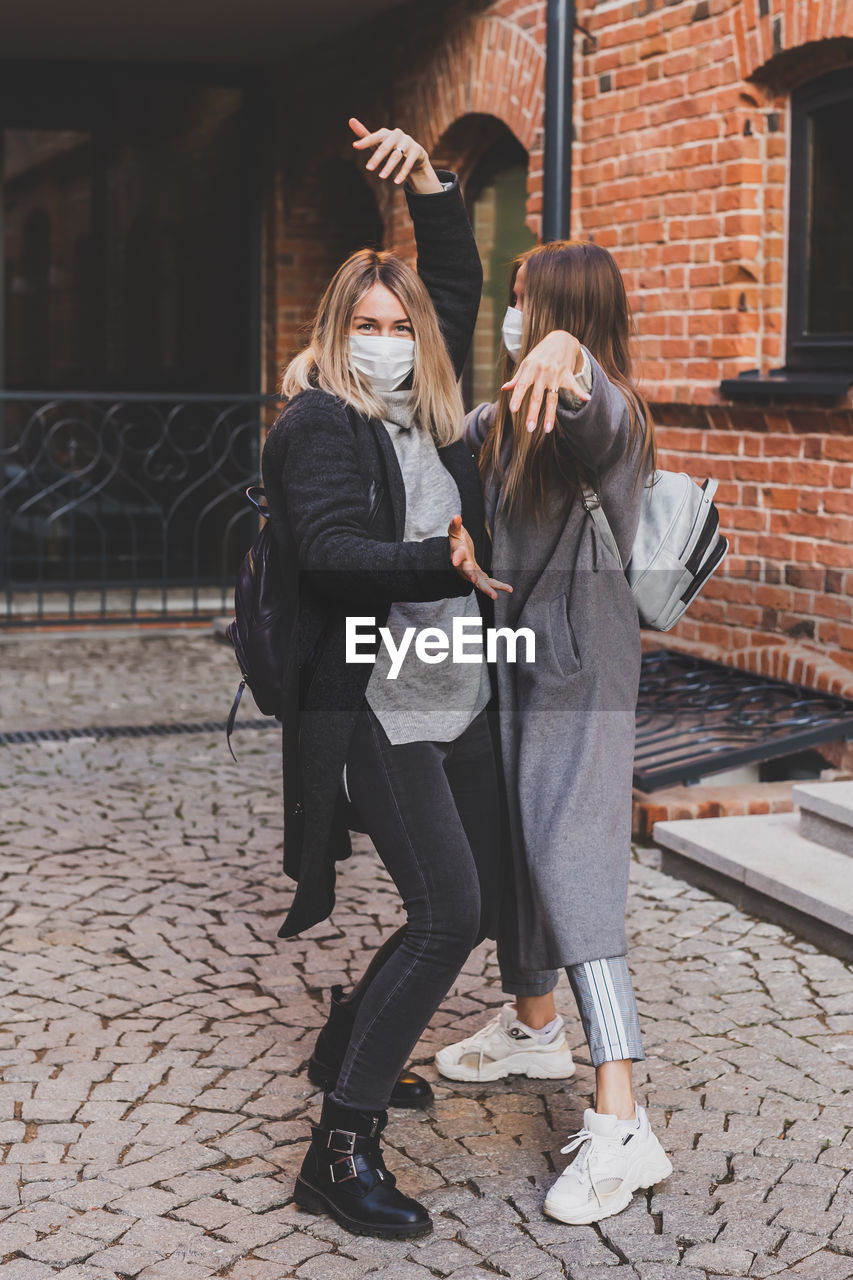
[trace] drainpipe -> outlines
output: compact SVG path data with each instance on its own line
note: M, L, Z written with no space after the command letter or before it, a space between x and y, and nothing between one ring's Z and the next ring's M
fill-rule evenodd
M547 0L546 31L545 116L543 214L543 241L570 238L571 212L573 89L573 54L575 19L575 0Z

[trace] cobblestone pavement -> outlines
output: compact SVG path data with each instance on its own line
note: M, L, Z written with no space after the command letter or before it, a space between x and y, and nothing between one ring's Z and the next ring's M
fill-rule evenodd
M580 1068L569 1083L514 1081L486 1087L440 1085L430 1064L435 1048L474 1029L502 999L492 949L477 950L414 1055L436 1085L437 1105L427 1113L392 1112L388 1163L434 1214L435 1233L422 1241L394 1244L358 1238L294 1208L289 1196L317 1099L304 1071L329 984L356 977L371 949L399 922L394 893L365 841L342 871L334 921L289 944L274 937L289 894L277 862L280 826L276 732L238 733L236 765L218 734L38 743L0 748L0 1007L0 1150L0 1274L4 1280L143 1278L147 1280L284 1280L492 1278L687 1280L788 1274L806 1280L845 1280L853 1275L853 1112L851 1101L853 974L845 964L657 871L654 850L637 851L628 918L648 1059L637 1071L638 1093L676 1166L672 1178L599 1227L570 1228L542 1217L542 1195L561 1165L559 1150L589 1101L593 1077L567 983L560 990ZM223 719L236 679L232 656L202 633L0 639L0 728Z

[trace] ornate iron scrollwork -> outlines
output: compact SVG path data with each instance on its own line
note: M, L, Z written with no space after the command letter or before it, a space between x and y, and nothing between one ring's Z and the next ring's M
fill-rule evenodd
M753 674L685 654L663 649L644 654L637 711L634 785L645 791L694 780L723 770L792 754L825 742L853 736L853 702L770 677Z
M116 621L141 615L200 616L228 608L238 560L253 538L256 516L242 494L257 479L262 428L274 419L277 403L264 397L59 395L23 397L7 392L0 397L0 578L5 596L5 623L25 618L56 622L83 614Z

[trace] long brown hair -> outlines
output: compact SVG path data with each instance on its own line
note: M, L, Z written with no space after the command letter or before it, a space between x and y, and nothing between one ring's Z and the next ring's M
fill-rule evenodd
M378 282L395 294L411 322L416 346L412 386L413 414L416 423L432 431L437 444L443 447L460 437L464 429L464 409L449 353L442 337L433 303L417 272L391 252L365 249L354 252L337 270L318 305L309 345L291 361L284 372L282 394L287 399L308 388L320 388L345 401L366 417L387 417L385 402L354 367L350 359L348 340L353 316L362 297Z
M510 304L520 266L526 263L521 359L553 330L566 330L591 352L609 379L623 392L630 417L629 453L642 437L639 476L646 460L654 467L654 428L648 405L633 381L630 347L631 315L623 280L611 253L592 242L556 241L534 247L514 260L510 284ZM529 392L516 415L508 410L512 392L500 390L495 423L480 452L481 475L495 472L502 480L501 504L506 510L540 511L550 494L562 492L569 501L583 483L595 484L595 477L587 474L579 460L570 459L558 445L556 433L545 434L542 428L545 406L543 401L537 429L531 433L526 428ZM508 382L517 366L504 347L501 382ZM510 460L504 468L501 457L505 440L512 439Z

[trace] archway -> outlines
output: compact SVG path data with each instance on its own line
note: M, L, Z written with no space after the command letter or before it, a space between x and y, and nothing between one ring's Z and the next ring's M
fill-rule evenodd
M501 344L501 325L508 301L508 282L511 262L522 252L534 246L536 240L526 223L528 154L509 131L505 130L482 157L466 183L466 196L483 265L484 277L482 298L471 353L462 386L469 405L493 399L497 393Z

